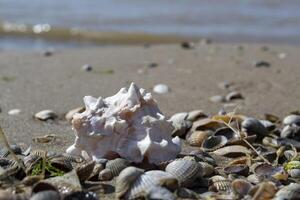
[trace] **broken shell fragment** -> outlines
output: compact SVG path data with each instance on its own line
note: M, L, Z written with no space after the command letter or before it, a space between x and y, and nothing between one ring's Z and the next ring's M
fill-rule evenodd
M66 120L70 122L72 121L73 117L74 114L78 113L82 113L85 109L84 107L79 107L74 109L73 109L67 112L65 116Z
M247 148L243 146L239 145L230 145L232 146L228 146L220 148L212 152L215 154L219 156L232 157L238 157L247 155L251 155L252 152Z
M108 152L115 152L124 158L131 162L140 163L146 158L150 164L158 164L164 161L172 160L178 155L181 150L181 143L178 137L172 138L171 134L174 128L171 123L167 121L165 117L161 112L152 96L143 89L138 88L133 82L128 89L123 88L115 95L104 99L100 97L99 99L89 96L84 97L86 110L82 113L76 113L73 117L72 124L75 131L75 143L67 149L67 152L74 155L80 155L84 157L88 157L94 160L102 159Z
M108 161L106 165L106 168L99 173L99 180L103 181L107 181L112 179L114 177L118 176L121 171L130 165L130 162L126 160L121 158L116 158L118 159Z

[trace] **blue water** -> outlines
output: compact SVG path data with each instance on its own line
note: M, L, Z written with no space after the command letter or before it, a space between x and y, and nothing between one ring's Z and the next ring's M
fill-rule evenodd
M55 26L70 28L79 28L88 30L105 31L134 32L142 32L160 34L171 34L187 36L208 37L216 40L227 41L281 42L286 43L300 43L300 0L0 0L0 21L13 23L36 24L48 24Z

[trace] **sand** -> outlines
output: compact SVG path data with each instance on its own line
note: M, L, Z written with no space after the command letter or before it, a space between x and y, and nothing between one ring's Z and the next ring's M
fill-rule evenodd
M295 110L300 109L300 66L300 47L292 46L267 45L269 49L264 51L261 44L216 44L197 44L194 49L182 49L180 44L168 45L157 45L148 47L140 46L108 46L93 48L56 50L52 56L45 56L37 52L0 51L0 107L2 111L0 115L0 123L11 143L19 143L63 151L73 142L74 136L70 125L63 117L66 112L83 104L82 97L88 95L105 97L115 94L121 87L128 86L133 81L150 91L155 84L162 83L166 84L171 88L171 92L167 94L152 94L157 100L162 112L169 116L177 112L201 109L208 114L214 114L224 106L222 103L214 103L209 100L211 96L219 94L227 94L230 90L225 90L218 87L218 83L225 81L233 83L231 90L237 90L244 96L244 100L236 100L225 106L225 110L231 111L238 105L238 112L247 115L263 118L264 113L271 113L282 117ZM53 122L42 122L34 119L33 115L37 112L46 109L52 109L61 117ZM38 145L31 141L33 137L46 135L55 133L58 137L55 142L44 145ZM271 66L258 68L252 65L255 60L264 60L270 62ZM21 114L12 116L8 114L8 110L16 108L21 109ZM82 71L81 66L85 64L93 65L93 70L89 72ZM148 62L155 62L159 66L152 68L146 68ZM278 57L278 53L286 53L286 58L282 59Z

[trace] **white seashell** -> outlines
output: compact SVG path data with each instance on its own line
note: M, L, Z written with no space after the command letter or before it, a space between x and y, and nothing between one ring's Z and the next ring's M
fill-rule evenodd
M41 111L35 114L35 118L39 119L40 120L45 121L49 119L54 119L56 117L56 113L55 115L54 111L50 110L45 110Z
M93 97L89 96L84 97L86 109L83 113L77 113L73 115L72 125L76 133L75 143L67 149L67 153L84 156L85 154L91 159L96 160L104 157L109 152L115 152L124 158L135 163L139 163L146 159L151 163L158 164L164 161L172 160L178 155L181 150L181 143L178 137L172 138L171 134L174 128L171 123L167 121L165 117L159 109L156 102L152 97L150 93L146 93L145 89L139 89L133 82L128 89L122 88L116 95L103 99L100 97L97 99Z
M168 86L164 84L158 84L153 87L153 92L160 94L164 94L169 92L170 90Z
M11 109L13 110L9 110L8 113L10 115L16 115L20 114L21 110L19 109Z

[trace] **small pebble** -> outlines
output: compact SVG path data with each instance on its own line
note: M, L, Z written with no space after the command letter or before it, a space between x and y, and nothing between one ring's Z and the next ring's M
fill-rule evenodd
M49 110L45 110L41 111L35 114L35 118L41 120L41 121L45 121L49 119L53 119L57 117L57 115L53 112L55 111Z
M255 61L253 62L253 66L258 67L270 67L271 65L269 62L261 60L257 61Z
M215 95L211 97L210 96L210 101L216 103L222 103L226 101L226 98L222 95Z
M182 42L181 45L182 48L185 49L193 49L195 46L196 45L192 42Z
M153 92L160 94L164 94L169 92L170 90L168 86L164 84L158 84L153 87Z
M7 112L9 113L7 114L12 115L19 115L21 111L20 109L13 109Z
M236 99L243 99L243 97L241 93L236 91L231 91L233 92L228 93L225 98L227 100L225 101L230 101Z
M43 54L45 57L52 56L54 52L54 51L50 49L46 50L43 52Z
M158 63L152 62L150 63L149 63L145 66L148 68L154 68L158 66Z
M82 67L82 70L85 71L92 71L93 68L92 65L88 64L84 64Z
M279 59L285 59L287 55L286 53L280 53L277 55Z

